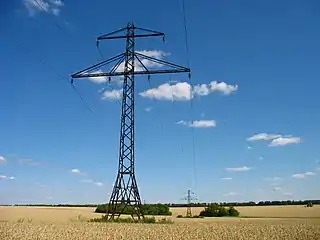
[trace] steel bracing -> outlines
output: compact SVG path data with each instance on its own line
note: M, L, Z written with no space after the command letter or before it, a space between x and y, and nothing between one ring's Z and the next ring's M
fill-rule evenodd
M122 106L120 138L119 157L118 172L107 209L107 217L109 220L119 218L129 207L132 218L137 219L144 218L139 191L135 175L134 125L134 109L135 103L134 99L135 75L141 75L145 74L149 75L154 74L190 72L189 68L181 66L159 59L145 55L139 52L135 52L135 39L145 37L159 36L164 38L164 33L142 28L135 27L133 23L129 23L126 27L102 36L98 37L97 44L102 40L111 39L126 39L126 51L123 53L108 59L83 70L71 75L72 81L77 78L100 77L109 77L109 82L112 76L123 76ZM166 67L166 69L149 69L143 62L144 59L154 63L158 66ZM113 64L109 71L102 72L101 68L109 64ZM134 66L138 66L136 70Z

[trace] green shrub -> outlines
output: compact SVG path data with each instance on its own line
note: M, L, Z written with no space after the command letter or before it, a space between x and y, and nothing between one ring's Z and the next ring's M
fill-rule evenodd
M233 206L229 207L228 212L229 216L236 217L238 217L240 214L240 212L233 207L231 207Z
M120 218L109 220L107 219L107 215L104 215L100 218L95 218L88 221L91 222L97 222L116 223L136 223L155 224L170 224L174 222L170 220L168 220L164 218L160 220L156 221L155 217L145 217L139 220L128 217L129 218Z
M203 218L203 216L196 215L189 217L188 216L178 215L177 218Z
M231 207L230 206L227 210L225 207L217 205L218 204L212 204L205 208L205 210L201 211L199 216L202 217L219 217L230 216L234 217L239 216L239 213L235 208Z
M307 207L313 207L313 203L312 202L308 202L307 205Z
M145 216L146 215L162 215L171 216L172 214L168 206L163 204L144 204L146 205L142 205L142 210ZM97 213L105 213L107 212L108 204L100 204L102 205L98 205L95 211ZM131 206L126 206L126 207L123 212L123 214L127 214L130 215L135 213L135 211L133 207ZM117 205L116 210L117 213L121 212L120 211L124 206L125 205Z

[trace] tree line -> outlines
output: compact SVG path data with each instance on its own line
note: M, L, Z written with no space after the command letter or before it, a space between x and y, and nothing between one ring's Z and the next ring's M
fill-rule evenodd
M193 207L206 207L212 204L229 207L228 206L264 206L291 205L306 205L312 203L313 205L318 204L320 204L320 200L287 200L283 201L262 201L256 202L252 201L246 202L232 202L210 203L191 203L190 206ZM14 206L26 206L47 207L90 207L95 208L99 206L101 204L14 204ZM170 207L187 207L188 205L189 204L171 203L166 203L164 204L160 204ZM156 204L141 204L144 205L158 205ZM11 205L1 205L4 206L13 206Z
M168 205L162 204L143 204L142 206L142 210L145 215L172 215L172 213L171 213ZM108 204L100 204L102 205L98 205L95 211L97 213L106 213L108 209ZM127 214L131 215L131 214L135 213L134 209L130 206L128 206L124 208L123 214ZM118 210L123 209L123 206L119 205L118 205L115 211L117 213L121 212Z

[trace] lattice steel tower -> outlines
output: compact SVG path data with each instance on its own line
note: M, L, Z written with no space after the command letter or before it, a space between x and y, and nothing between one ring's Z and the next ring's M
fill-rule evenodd
M197 200L197 198L193 196L195 194L189 189L187 192L187 196L184 198L182 199L187 200L187 208L186 217L192 217L192 210L191 203L192 205L192 200Z
M148 81L151 74L189 72L190 78L190 69L165 61L145 55L140 52L135 52L135 38L149 37L154 36L161 36L164 41L165 36L164 33L146 29L135 27L133 23L129 23L125 28L103 35L97 38L97 47L100 40L111 39L118 39L122 38L126 39L126 51L123 53L94 65L81 71L71 75L72 81L77 78L100 77L109 77L109 82L112 76L123 76L122 108L120 138L119 161L117 177L114 186L107 209L107 219L119 218L126 208L131 208L132 214L132 218L145 218L141 206L141 200L135 176L135 172L134 165L135 161L134 152L134 89L135 83L134 79L135 75L148 75ZM144 63L147 61L154 63L158 66L167 67L167 69L149 70ZM100 68L111 63L116 63L106 72L102 72ZM119 66L123 66L124 62L124 68L119 70ZM137 70L134 68L137 60Z

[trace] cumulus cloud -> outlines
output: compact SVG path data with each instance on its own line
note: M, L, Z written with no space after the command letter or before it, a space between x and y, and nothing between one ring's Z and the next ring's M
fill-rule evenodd
M160 100L169 100L173 101L174 100L181 101L185 101L190 100L192 95L191 91L191 87L189 83L185 82L179 82L175 84L166 83L161 85L156 88L152 88L145 91L139 93L140 96L148 98L152 98Z
M142 64L135 58L135 72L145 70L142 65L143 63L143 65L149 69L150 68L156 67L160 68L164 65L157 63L156 63L147 59L138 58L141 60ZM171 53L167 53L160 50L142 50L140 51L136 51L134 52L138 53L151 57L159 59L163 59L163 58ZM109 82L109 77L100 76L98 77L89 77L88 79L93 82L97 84L101 84ZM114 75L111 79L114 83L121 84L123 81L123 77L115 76ZM123 61L117 68L114 72L124 72L125 66L125 62ZM99 70L91 72L89 72L93 74L96 73L102 73L103 71L104 70L100 69ZM108 72L115 66L113 66L106 70L106 72Z
M101 182L95 182L93 183L97 186L102 186L105 185Z
M281 137L281 135L279 134L273 134L263 133L259 133L247 138L247 141L252 141L267 140L271 140Z
M100 97L104 100L117 100L122 98L122 91L123 93L122 89L115 89L113 90L107 90L102 93L102 97Z
M283 146L291 144L296 144L301 142L301 138L297 137L278 137L280 138L273 139L269 145L271 147L279 146Z
M78 169L74 168L76 169L71 169L71 173L78 174L85 174L83 172Z
M189 127L200 128L205 128L216 127L216 123L215 120L205 120L189 121L189 122L181 120L182 121L179 121L175 124L185 125Z
M193 91L196 95L201 96L206 96L213 92L219 92L225 94L223 95L228 95L238 90L238 85L230 85L224 82L221 82L213 81L208 84L199 84L194 86Z
M292 176L293 178L302 179L306 178L310 176L314 176L316 174L313 172L304 172L306 173L301 173L293 174Z
M109 81L108 77L101 76L103 77L90 77L88 78L91 82L99 84L106 83ZM98 74L104 72L101 70L96 71L92 72L92 74Z
M0 163L2 163L6 162L6 158L4 156L0 156Z
M279 134L260 133L247 138L246 140L249 141L258 141L262 140L266 141L270 141L269 145L267 146L272 147L279 146L283 146L291 144L296 144L301 142L301 138L297 137L288 136L284 136L280 134Z
M157 50L143 50L139 51L136 51L136 52L147 56L150 57L156 58L161 60L162 59L166 56L170 55L170 53L167 53L163 51ZM147 59L140 59L143 65L149 69L150 68L155 67L159 67L159 68L163 66L162 64L156 63ZM145 70L139 61L136 61L135 68L136 71L140 71Z
M64 5L63 1L59 0L23 0L23 3L29 12L29 13L31 16L35 15L36 12L43 12L52 14L58 16L60 13L61 9Z
M226 171L231 172L243 172L248 171L252 169L251 167L244 166L242 167L227 168L226 167Z
M9 176L11 177L4 175L0 175L0 180L13 180L16 178L12 176Z
M145 91L139 93L140 96L148 98L152 98L160 100L166 100L187 101L196 96L206 96L214 92L219 92L225 95L229 95L233 92L237 91L238 87L237 85L230 85L224 82L213 81L209 84L205 84L195 85L193 88L188 82L167 83L157 86L159 87L149 89Z

